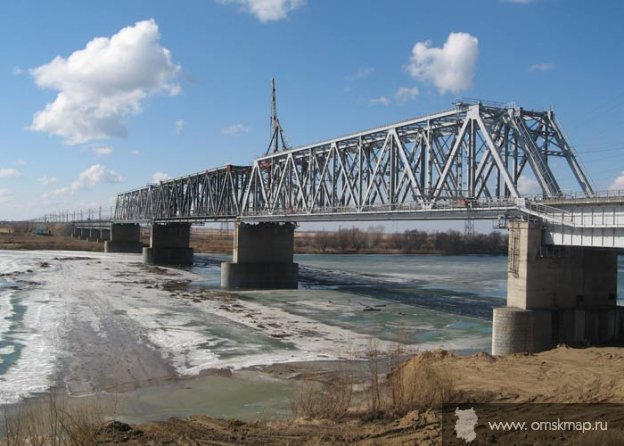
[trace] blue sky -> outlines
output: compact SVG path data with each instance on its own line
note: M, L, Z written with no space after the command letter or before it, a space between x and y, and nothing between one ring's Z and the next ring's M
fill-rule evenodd
M0 220L29 218L57 210L113 205L116 193L167 177L173 177L227 164L247 164L265 151L269 136L270 79L277 79L279 115L291 145L300 145L448 108L460 96L507 102L511 100L524 107L543 109L552 106L598 189L624 188L624 112L623 3L619 1L543 0L420 1L324 0L281 0L117 1L100 2L66 1L6 2L0 20L1 68L0 100Z

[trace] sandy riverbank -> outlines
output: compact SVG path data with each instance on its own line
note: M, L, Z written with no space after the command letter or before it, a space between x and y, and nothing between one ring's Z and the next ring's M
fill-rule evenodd
M624 349L615 347L576 349L560 347L554 350L533 355L515 355L494 358L486 354L478 354L468 357L455 356L444 351L425 353L436 369L452 375L457 393L457 404L470 402L480 416L508 420L523 420L529 413L536 419L546 416L574 419L580 416L584 421L610 420L611 431L594 433L546 432L539 435L538 444L615 444L624 432L623 406L612 406L624 403L624 383L620 376L624 366ZM404 416L367 420L357 416L349 416L340 421L296 419L292 420L245 422L229 419L212 418L201 415L133 426L134 434L128 437L127 444L232 445L331 445L338 444L361 445L442 445L440 410L415 410ZM534 444L535 438L507 432L481 434L487 424L483 422L477 426L478 436L474 444ZM406 365L408 372L422 361L423 354L410 360ZM593 403L588 406L574 405L570 403Z

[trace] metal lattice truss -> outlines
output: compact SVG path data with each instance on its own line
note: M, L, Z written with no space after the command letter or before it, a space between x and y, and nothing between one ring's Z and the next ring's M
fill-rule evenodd
M463 217L469 207L472 219L493 208L515 207L515 200L520 197L518 182L527 173L537 180L544 198L556 198L563 193L548 162L553 157L565 158L584 195L593 197L593 191L552 113L528 111L515 107L459 102L455 109L307 146L275 153L256 159L251 167L224 168L178 179L119 195L116 211L116 219L198 219L229 218L310 220L314 219L365 218L376 215L401 214L416 218L442 211ZM223 170L236 169L236 176Z
M232 219L241 214L241 198L247 186L250 170L249 166L228 166L166 181L117 195L114 220L125 221L190 220L198 220L218 218Z
M529 169L540 185L544 198L561 196L561 190L547 160L552 157L562 157L566 159L584 193L589 196L593 195L592 188L555 120L552 112L531 112L515 108L459 103L455 110L416 119L260 158L254 162L249 187L243 200L243 207L245 215L312 214L323 212L384 212L418 210L426 211L458 205L486 203L519 197L518 180Z

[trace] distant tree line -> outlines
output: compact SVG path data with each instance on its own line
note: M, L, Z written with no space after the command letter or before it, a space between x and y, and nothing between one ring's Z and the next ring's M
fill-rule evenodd
M444 232L429 232L417 230L407 230L403 232L385 234L382 226L374 226L364 230L355 227L332 232L323 231L317 232L296 233L295 246L297 252L328 253L393 253L412 254L425 253L448 254L485 254L494 255L507 254L508 235L497 232L492 232L488 234L481 234L465 235L457 231L451 230Z

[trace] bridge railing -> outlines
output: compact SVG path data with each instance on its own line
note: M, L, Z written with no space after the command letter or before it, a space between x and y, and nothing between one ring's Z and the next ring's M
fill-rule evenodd
M545 202L550 201L569 200L582 199L585 201L600 201L606 199L624 199L624 190L601 190L599 191L595 191L593 197L587 197L583 192L577 191L566 191L554 197L545 197L541 195L527 196L527 197L534 201L543 201Z
M47 224L56 224L94 221L110 221L113 217L113 207L107 209L99 207L101 208L94 208L74 210L68 210L49 213L31 220L36 223Z
M525 198L521 198L516 201L519 209L527 213L550 223L559 225L570 226L575 226L575 222L573 216L573 214L566 210L543 204L544 203L529 200Z
M250 210L240 217L242 218L275 217L281 218L290 217L312 216L322 214L355 216L401 214L423 214L432 213L436 214L449 213L455 214L454 218L467 218L467 214L471 214L469 218L481 218L476 213L483 211L495 210L501 214L516 207L516 200L511 198L497 198L493 199L482 199L472 200L464 199L444 200L437 203L435 207L428 206L417 202L397 204L367 205L357 208L350 206L333 206L319 207L307 210L303 209L289 209L285 212L281 210L273 211L268 209ZM492 218L492 214L484 214L482 218Z

